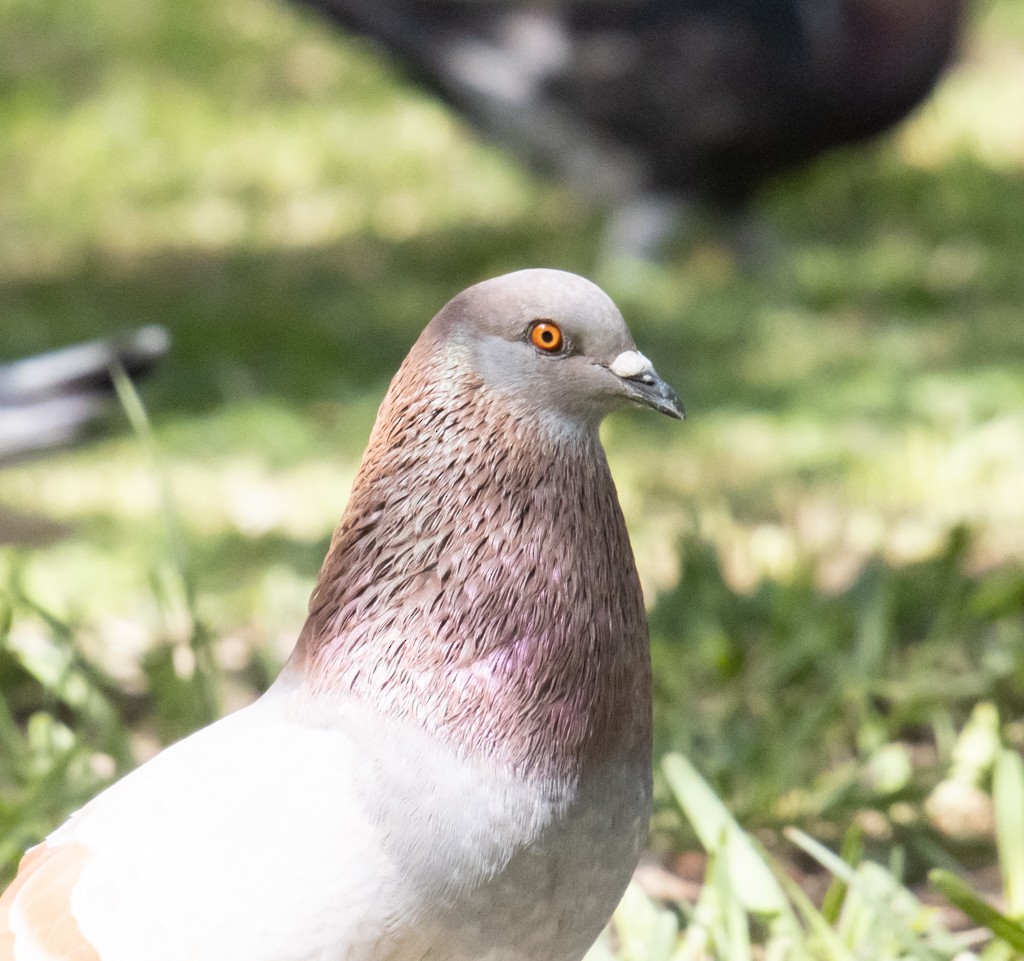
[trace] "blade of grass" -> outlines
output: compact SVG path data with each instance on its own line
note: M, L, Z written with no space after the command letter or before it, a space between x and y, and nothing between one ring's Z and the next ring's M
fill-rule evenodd
M1009 918L978 896L968 884L953 873L943 869L934 869L928 875L929 883L937 890L953 905L966 913L972 920L986 928L1019 951L1024 952L1024 927Z
M818 911L806 894L793 879L780 872L779 879L796 910L803 919L812 937L820 943L820 950L815 951L812 957L822 957L832 961L854 961L854 956L842 943L835 930L832 923L823 912Z
M747 912L726 857L714 857L709 864L710 883L716 888L721 909L719 916L719 947L723 956L731 961L752 961L750 932Z
M1024 912L1024 762L1015 751L1004 749L997 758L993 780L993 797L995 806L997 847L1008 914L1013 917L1020 917Z
M711 931L719 909L717 893L711 885L704 885L697 901L691 921L687 926L670 961L706 961L711 937Z
M691 823L701 842L709 852L720 851L725 860L725 867L738 899L745 909L762 915L774 915L791 911L783 891L752 840L741 828L710 787L688 760L680 753L666 755L662 766L665 777L678 803Z
M188 568L186 542L170 485L169 473L162 457L145 407L123 365L115 361L109 369L119 399L133 430L146 452L158 480L166 539L170 563L156 572L158 594L170 608L169 616L171 620L178 618L187 621L187 628L181 627L171 632L176 640L186 640L193 654L196 667L192 680L193 692L198 700L200 724L214 721L220 714L216 682L217 666L209 634L203 627L197 615L195 591Z
M829 886L823 899L821 913L825 921L829 924L835 924L839 917L842 906L848 890L848 883L833 872L833 879ZM864 847L863 840L863 830L856 824L852 824L845 835L840 852L840 858L842 862L855 868L863 856Z
M635 884L631 884L627 889L614 914L615 928L619 941L621 954L624 961L668 961L676 941L678 933L678 921L673 913L660 907L653 901Z
M784 829L784 836L828 870L835 877L841 880L848 885L853 884L856 879L856 869L834 852L798 828L791 827Z

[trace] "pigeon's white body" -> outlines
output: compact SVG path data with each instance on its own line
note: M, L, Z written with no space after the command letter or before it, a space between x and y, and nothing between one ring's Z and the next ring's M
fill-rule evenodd
M47 841L47 846L78 845L84 847L82 870L72 892L70 907L84 938L104 961L159 961L177 959L341 958L325 950L330 943L345 945L352 959L374 956L356 949L361 940L372 944L382 928L382 881L395 871L356 796L351 778L356 756L351 738L341 731L301 725L287 719L270 701L262 700L167 749L90 803ZM18 935L18 900L11 910L11 927Z
M615 306L592 283L555 271L526 271L479 285L458 296L427 326L392 383L310 602L309 615L281 677L261 700L168 749L91 802L26 857L0 904L0 961L579 961L613 910L637 861L651 804L651 677L643 599L622 515L597 431L602 415L629 402L680 417L678 400L636 348Z
M64 849L75 866L69 906L86 944L75 958L116 961L419 961L425 958L568 961L584 954L622 891L626 869L638 855L649 808L645 776L628 763L595 786L527 785L484 764L467 763L421 732L369 714L320 715L306 707L297 715L289 693L275 689L254 705L225 718L163 752L87 805L44 843L56 860ZM26 940L12 957L20 961L66 961L36 940L15 896L8 921L16 937L25 929Z
M583 955L616 903L644 836L650 801L643 763L626 763L591 785L525 783L484 764L461 762L446 747L418 730L361 712L322 714L306 705L296 711L293 694L279 685L258 702L174 745L96 798L44 843L58 863L66 851L69 908L85 942L79 955L55 954L38 938L18 896L10 907L9 926L18 939L15 961L210 961L486 961L569 961ZM19 898L29 901L34 890L27 884Z

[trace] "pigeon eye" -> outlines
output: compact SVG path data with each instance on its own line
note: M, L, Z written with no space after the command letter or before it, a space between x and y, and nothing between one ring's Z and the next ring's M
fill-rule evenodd
M557 353L562 349L564 342L562 331L558 325L549 321L539 321L534 323L530 331L530 340L534 347L546 353Z

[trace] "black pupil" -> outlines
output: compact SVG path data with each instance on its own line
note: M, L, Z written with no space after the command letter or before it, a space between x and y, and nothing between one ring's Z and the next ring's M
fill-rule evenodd
M551 344L554 340L554 334L549 330L543 330L541 333L541 337L546 344Z

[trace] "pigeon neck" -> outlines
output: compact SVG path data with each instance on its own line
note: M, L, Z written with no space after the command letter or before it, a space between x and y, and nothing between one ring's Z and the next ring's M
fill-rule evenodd
M511 415L477 380L420 360L415 350L397 376L383 405L345 513L337 529L311 599L309 616L289 665L318 695L355 697L388 717L415 723L468 756L486 755L523 773L577 778L593 766L627 756L643 763L650 755L650 666L642 598L624 522L596 429L572 436Z

